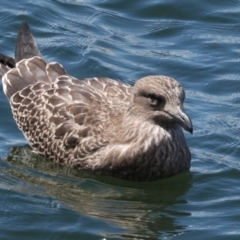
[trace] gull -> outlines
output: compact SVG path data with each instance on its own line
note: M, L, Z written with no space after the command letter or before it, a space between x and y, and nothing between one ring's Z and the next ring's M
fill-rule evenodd
M3 90L9 101L15 121L35 153L41 155L58 164L78 169L82 169L133 181L150 181L165 178L190 169L191 155L184 136L183 129L191 133L193 129L191 120L185 112L183 105L185 94L184 90L178 81L166 76L158 75L147 76L137 80L133 86L105 77L97 77L85 79L78 79L68 74L61 64L54 62L47 62L42 56L40 51L27 23L23 22L18 33L14 59L0 53L0 76L2 80Z

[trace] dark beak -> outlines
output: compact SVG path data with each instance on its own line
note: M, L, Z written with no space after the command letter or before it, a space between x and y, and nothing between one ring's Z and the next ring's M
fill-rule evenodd
M167 113L173 117L184 129L192 134L193 132L193 126L191 120L188 116L184 111L184 110L179 108L178 111L174 112L170 111L172 112L167 111Z

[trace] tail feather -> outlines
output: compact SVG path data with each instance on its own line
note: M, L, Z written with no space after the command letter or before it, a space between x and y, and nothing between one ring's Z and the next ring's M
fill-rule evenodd
M0 53L0 63L11 68L15 67L15 60L13 58Z
M0 78L2 78L5 73L10 70L10 69L15 67L15 60L12 58L0 53Z

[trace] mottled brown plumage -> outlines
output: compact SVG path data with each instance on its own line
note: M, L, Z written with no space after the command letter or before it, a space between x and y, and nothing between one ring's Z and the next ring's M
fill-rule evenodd
M5 55L0 55L0 62L2 69L12 67L3 77L3 89L9 100L15 120L35 152L44 156L57 163L81 169L90 170L127 179L142 181L153 180L171 176L190 168L191 155L182 131L182 127L186 130L192 132L192 126L190 118L185 114L183 109L184 91L180 84L175 80L165 76L148 76L139 80L132 86L107 78L96 78L80 80L68 75L62 66L58 63L48 63L42 58L35 41L31 34L27 24L23 23L18 35L17 48L15 55L16 67L5 63L9 60ZM1 62L1 56L7 60ZM24 52L21 48L30 50Z

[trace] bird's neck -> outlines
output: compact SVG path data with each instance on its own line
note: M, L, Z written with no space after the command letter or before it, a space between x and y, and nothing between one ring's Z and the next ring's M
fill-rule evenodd
M104 150L102 154L102 159L100 168L106 173L106 169L111 169L110 174L121 178L125 178L133 180L152 180L173 175L177 172L189 169L190 160L190 154L181 128L177 125L169 130L148 122L143 123L136 119L135 124L131 127L132 120L127 123L125 130L122 129L118 134L120 141L108 145ZM121 140L124 136L125 140Z
M116 176L122 178L136 180L153 180L173 175L189 168L191 156L184 137L181 127L178 125L172 124L172 126L162 126L157 124L145 113L132 108L123 115L114 112L116 121L106 126L106 137L109 141L108 145L96 152L89 167L97 171Z

